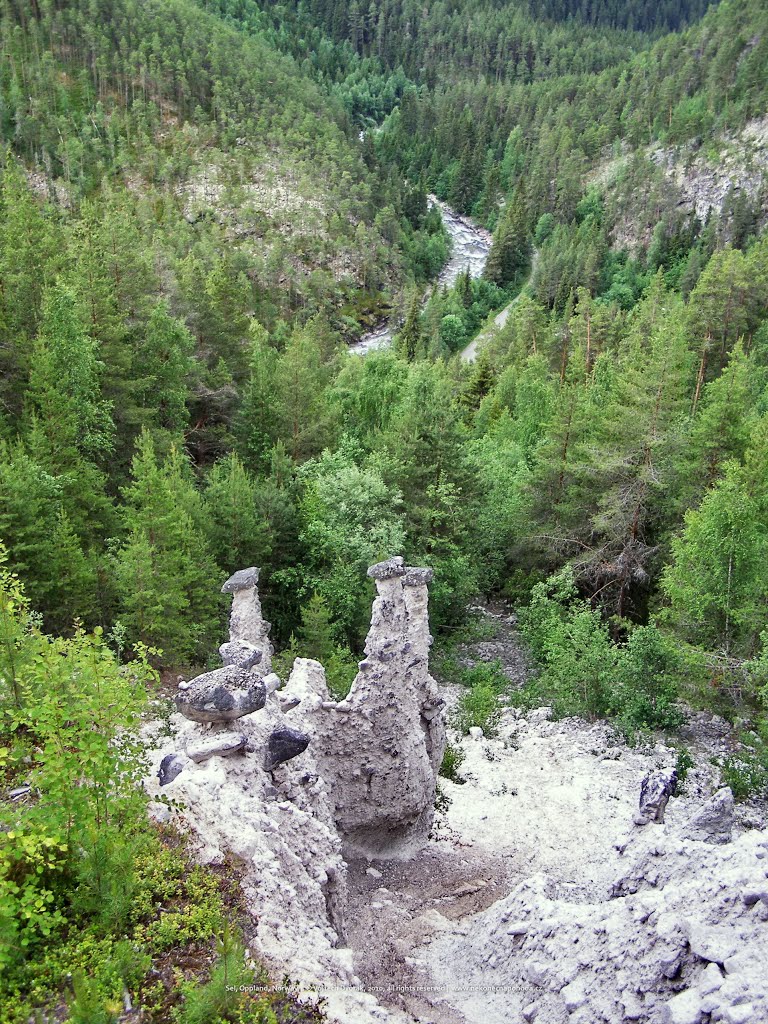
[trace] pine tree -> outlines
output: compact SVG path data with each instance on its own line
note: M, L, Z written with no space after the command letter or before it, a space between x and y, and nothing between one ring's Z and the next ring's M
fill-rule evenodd
M699 367L693 403L694 411L698 404L703 386L708 379L725 365L729 352L739 337L749 334L757 324L756 316L765 295L765 282L756 274L742 253L727 247L714 254L699 278L691 294L688 310L688 327L692 344L699 353Z
M177 449L172 449L166 464L159 464L150 435L142 432L132 464L132 481L124 490L125 506L123 516L126 539L115 557L116 587L120 603L120 619L128 628L131 638L162 649L163 664L174 665L205 659L216 638L219 621L218 582L222 575L212 556L198 513L199 501L181 466L182 460Z
M34 608L42 614L47 628L56 633L69 631L77 617L90 625L97 619L95 558L86 552L65 511L66 491L63 483L34 460L22 442L0 445L0 534L7 549L11 568L20 575Z
M523 198L518 189L511 201L505 207L494 235L492 245L484 271L484 276L489 280L503 287L513 282L526 267L530 254L530 244L526 212Z
M208 475L205 492L205 503L208 521L208 535L213 556L224 572L230 574L247 565L263 565L267 560L271 550L270 531L258 508L258 485L248 473L237 456L233 453L217 462Z
M678 489L682 511L692 505L698 505L705 491L712 487L722 474L725 464L731 459L742 460L748 444L756 407L764 381L753 359L745 354L742 342L737 342L730 356L729 363L721 375L705 386L690 431L687 457L680 468L681 483Z
M396 339L396 350L410 362L417 358L422 346L421 313L421 301L418 292L414 291L409 304L404 324L398 333Z
M151 430L158 444L164 445L163 436L179 436L189 423L190 382L194 371L194 341L184 324L170 315L167 304L161 301L154 306L135 357L134 370L143 408L142 421Z
M75 294L58 284L46 293L39 337L36 343L30 380L29 399L31 411L36 415L59 469L68 469L79 456L92 460L104 459L114 448L114 429L108 406L101 397L99 379L101 367L97 357L95 344L85 331L79 317Z
M357 661L350 651L340 644L325 601L319 594L315 593L301 609L301 625L299 626L297 639L292 643L292 650L302 657L314 659L323 665L329 690L336 700L341 700L348 694L357 671Z
M279 433L294 461L301 462L319 453L328 442L331 434L330 412L325 393L331 376L330 365L323 360L322 333L315 319L302 328L297 328L291 335L277 366L275 381L275 402Z
M729 655L754 653L765 622L765 605L768 598L768 576L765 570L768 554L768 420L765 416L756 424L752 437L752 445L743 466L734 461L727 464L724 477L705 495L700 508L687 512L684 530L672 545L673 560L664 572L662 586L671 603L672 616L678 627L691 639Z
M55 255L58 241L52 222L45 218L27 184L23 171L7 154L0 181L0 320L0 410L13 421L18 422L32 361L32 341L38 330L44 290L56 267Z
M249 365L249 377L244 389L234 428L238 453L247 467L258 472L264 471L267 467L271 451L279 432L279 419L274 390L277 378L279 355L276 349L270 344L267 332L255 319L249 329L250 344Z
M682 451L685 423L693 375L692 356L687 347L681 303L653 289L639 309L628 351L615 383L612 401L602 422L602 433L592 457L592 466L601 490L597 512L591 519L592 531L589 545L575 560L580 581L592 594L600 593L604 604L623 616L636 607L651 578L652 563L670 512L666 497Z

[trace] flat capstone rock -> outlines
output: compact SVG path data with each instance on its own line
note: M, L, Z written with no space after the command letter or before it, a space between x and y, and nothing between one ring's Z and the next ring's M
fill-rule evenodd
M251 567L235 572L224 584L221 589L221 593L234 593L243 590L255 588L258 584L260 571L258 567Z
M225 666L233 665L246 670L252 669L262 661L263 655L262 649L242 640L227 641L219 647L219 653Z
M406 567L406 571L403 580L403 586L426 586L433 580L434 572L431 568L423 567Z
M400 556L396 556L373 565L367 570L368 577L377 580L383 580L405 575L406 570L404 564L404 559Z

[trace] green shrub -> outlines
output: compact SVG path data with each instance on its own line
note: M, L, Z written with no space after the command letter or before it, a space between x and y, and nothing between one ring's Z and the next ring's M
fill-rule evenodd
M744 755L731 755L720 762L721 773L724 784L730 787L736 800L745 800L753 796L762 796L768 788L768 766L758 757L752 754Z
M509 680L505 674L500 659L495 659L489 662L478 662L470 667L459 669L457 674L459 683L470 689L480 686L490 687L498 694L504 693L510 686Z
M482 680L473 685L469 690L462 694L459 700L456 718L458 728L465 734L473 727L480 727L487 736L493 736L497 730L501 711L497 692L494 686L488 681Z
M117 1020L122 1009L122 1003L119 998L105 999L95 981L86 977L81 971L77 971L72 978L73 997L69 1003L69 1019L72 1024L113 1024Z
M560 716L582 714L605 716L610 709L610 693L617 660L617 653L599 613L577 597L572 571L566 570L533 588L531 604L520 613L521 632L541 668L535 688Z
M610 710L626 731L660 728L675 728L683 722L683 716L676 702L678 698L678 680L681 668L680 659L671 643L656 626L636 627L631 633L625 646L619 649L614 682L610 698Z
M449 743L446 746L439 771L439 775L457 784L462 784L465 780L460 777L459 772L461 766L465 759L465 754L461 747L455 746Z
M730 787L736 800L744 800L754 797L764 797L768 794L768 726L762 719L758 724L758 731L741 734L742 750L715 762L720 768L724 784Z
M520 613L521 632L539 665L538 675L530 689L541 702L551 703L557 715L582 714L613 718L626 736L633 737L639 730L677 727L683 720L678 705L678 684L684 666L674 646L655 625L632 628L626 644L614 643L600 613L578 597L571 570L567 568L533 589L530 605Z
M689 771L694 767L695 762L689 750L685 747L681 747L678 751L675 765L675 769L677 776L677 796L685 792L685 785Z
M434 806L437 813L446 814L451 805L451 798L447 795L438 782L436 786Z

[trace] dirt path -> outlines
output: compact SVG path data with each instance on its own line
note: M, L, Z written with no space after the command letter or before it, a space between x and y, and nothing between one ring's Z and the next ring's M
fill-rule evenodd
M521 297L524 291L531 283L538 263L539 253L535 249L532 254L530 271L517 296L495 316L491 324L480 332L461 352L461 360L468 363L474 362L477 357L479 344L491 337L499 330L505 326L512 310Z

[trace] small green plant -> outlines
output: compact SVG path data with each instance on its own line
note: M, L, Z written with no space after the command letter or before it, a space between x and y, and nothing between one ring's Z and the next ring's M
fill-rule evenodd
M122 1003L118 998L105 999L95 981L86 977L82 971L77 971L73 976L72 982L73 996L69 1004L69 1019L72 1024L115 1024L122 1009Z
M446 814L452 803L451 798L447 795L438 782L435 792L435 799L434 803L435 811L440 814Z
M498 694L504 693L510 686L509 680L505 674L500 659L495 659L489 662L478 662L470 667L458 670L458 681L464 686L471 689L479 685L491 687Z
M694 759L689 750L685 747L681 747L678 751L675 765L675 769L677 776L677 795L684 793L686 781L689 772L695 765Z
M730 787L736 800L741 801L754 797L761 797L768 794L768 746L762 741L758 740L745 747L743 751L716 761L720 769L724 784Z
M445 749L441 765L439 771L440 776L456 784L463 784L465 780L459 775L459 770L465 759L465 753L461 747L448 743Z
M480 681L469 690L461 695L457 711L457 725L462 733L467 734L472 727L480 727L486 736L492 736L496 733L501 713L497 691L488 681Z
M216 949L217 959L208 981L204 983L191 983L182 987L183 1003L173 1016L177 1024L210 1024L233 1019L232 1015L244 1001L244 995L239 988L253 983L253 972L246 966L244 945L239 935L225 922L220 933L216 938Z

